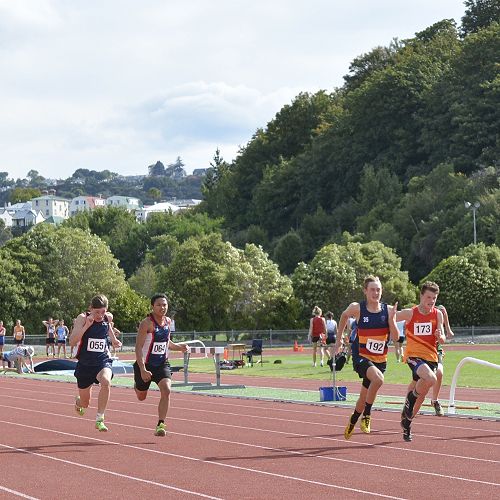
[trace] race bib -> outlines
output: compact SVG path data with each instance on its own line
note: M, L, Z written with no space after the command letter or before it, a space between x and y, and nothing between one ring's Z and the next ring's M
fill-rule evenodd
M157 355L162 355L166 354L167 344L166 342L154 342L153 345L151 353Z
M88 341L87 347L87 351L92 352L105 352L106 346L106 341L105 339L101 339L89 338Z
M385 342L383 341L371 339L367 339L366 344L366 349L370 352L374 354L383 354L385 346Z
M415 323L414 326L414 332L413 332L415 336L424 336L431 335L432 333L432 325L431 321L426 323Z

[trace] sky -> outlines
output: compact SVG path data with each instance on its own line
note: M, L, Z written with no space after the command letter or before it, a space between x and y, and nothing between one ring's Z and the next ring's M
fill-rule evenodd
M443 19L454 18L459 25L465 10L462 0L419 0L415 2L395 0L0 0L0 172L8 172L10 178L25 178L30 169L47 178L65 179L79 168L101 171L105 169L124 175L147 175L147 166L161 160L166 166L181 157L189 174L194 168L208 168L218 147L225 161L231 161L259 127L264 128L280 109L301 92L331 91L340 86L352 60L378 46L387 46L393 38L405 39Z

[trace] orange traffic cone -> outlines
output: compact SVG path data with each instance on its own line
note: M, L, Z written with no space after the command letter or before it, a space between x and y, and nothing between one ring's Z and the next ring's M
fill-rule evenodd
M227 361L228 359L228 349L226 348L225 347L223 355L223 359Z
M300 345L299 350L299 352L303 352L304 350L304 346L302 345Z
M297 340L295 340L293 350L295 352L297 352L299 349L298 345Z

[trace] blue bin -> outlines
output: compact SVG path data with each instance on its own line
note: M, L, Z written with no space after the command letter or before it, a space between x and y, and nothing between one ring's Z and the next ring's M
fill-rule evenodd
M334 388L332 387L319 387L320 395L320 402L327 401L345 401L347 396L347 387L343 386Z

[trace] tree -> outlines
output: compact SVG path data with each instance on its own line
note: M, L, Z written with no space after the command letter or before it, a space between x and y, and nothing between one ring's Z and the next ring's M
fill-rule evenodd
M285 235L278 239L274 248L273 259L279 266L281 272L287 275L291 274L299 262L303 260L305 255L305 251L301 237L297 232L292 230L285 234Z
M40 223L23 236L9 241L0 251L0 257L10 262L9 267L16 270L16 275L19 299L10 306L12 317L21 317L29 333L38 333L41 329L41 321L49 316L65 318L69 324L79 313L87 308L90 298L97 293L104 293L112 303L120 297L130 295L123 271L119 269L118 262L111 253L108 246L100 238L85 231L66 227L56 228ZM121 327L119 310L115 317L117 325ZM138 317L143 314L139 306Z
M452 322L460 326L483 325L496 325L500 320L500 247L495 245L489 246L481 244L467 246L460 253L442 260L422 281L435 281L440 287L439 301L446 306Z
M34 188L28 188L16 187L10 192L10 196L9 198L11 203L15 204L16 203L20 203L28 201L33 198L41 196L41 190Z
M155 201L159 201L160 200L162 195L160 190L157 188L155 188L153 187L148 190L148 197Z
M150 176L164 176L165 174L165 168L164 164L160 161L155 162L157 163L148 166L149 177Z
M473 33L475 33L481 29L487 27L492 23L500 20L500 0L465 0L466 11L462 19L461 33L464 37Z
M315 304L326 310L331 310L337 317L350 302L363 300L362 287L363 280L366 276L372 274L379 276L384 289L383 295L385 302L392 303L398 299L400 305L412 304L415 299L415 290L409 281L407 273L400 270L401 260L391 249L386 247L381 242L360 243L356 242L349 242L345 245L330 244L320 249L309 264L300 263L292 276L292 281L295 293L302 305L304 314L309 314Z
M180 157L177 157L176 161L173 163L168 165L166 169L165 170L165 175L168 177L174 178L178 179L186 176L186 173L184 167L185 166Z

